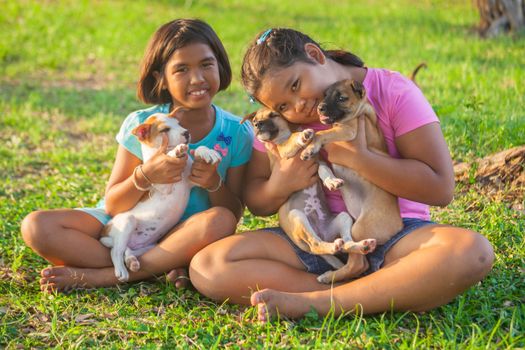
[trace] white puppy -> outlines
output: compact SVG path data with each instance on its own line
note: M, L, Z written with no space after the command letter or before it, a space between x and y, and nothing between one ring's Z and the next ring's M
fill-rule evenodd
M126 266L132 271L137 271L141 268L137 257L143 254L150 249L172 228L178 223L186 208L191 189L193 185L188 179L192 163L189 157L186 166L183 172L181 181L170 184L154 184L147 195L130 210L116 215L105 227L100 240L102 244L111 249L111 256L115 269L115 275L123 283L129 279L129 273ZM153 156L162 145L163 135L168 135L168 155L174 157L183 157L188 150L189 132L180 126L178 120L174 117L178 110L174 110L170 115L158 113L152 115L142 124L135 128L132 132L140 140L144 163ZM202 159L206 162L215 164L221 160L219 153L204 146L200 146L195 151L195 157Z

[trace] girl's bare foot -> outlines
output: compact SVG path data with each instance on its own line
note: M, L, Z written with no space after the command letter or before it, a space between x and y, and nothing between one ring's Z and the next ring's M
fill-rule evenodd
M313 293L290 293L278 291L270 289L263 289L252 294L250 301L253 306L257 306L258 320L264 323L269 321L274 317L278 315L294 319L303 317L307 313L308 313L313 305L313 299L307 296Z
M65 292L76 289L85 289L99 287L113 286L119 283L114 275L113 268L92 269L86 268L77 268L65 266L53 266L41 270L40 289L45 292Z
M191 284L189 276L188 278L188 273L186 268L175 268L168 273L166 277L169 282L173 283L176 289L187 288L192 285Z

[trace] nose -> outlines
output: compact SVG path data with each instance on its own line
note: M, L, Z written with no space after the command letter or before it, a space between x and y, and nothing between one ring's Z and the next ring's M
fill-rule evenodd
M296 102L296 108L295 108L298 113L302 112L305 106L306 102L304 99L300 98L298 98L298 100Z
M189 131L184 131L182 135L188 140L190 136L190 135Z
M326 104L324 103L320 103L318 106L318 112L321 114L325 114L326 112Z
M194 69L193 71L192 69L191 79L191 83L199 83L203 81L203 75L200 69Z

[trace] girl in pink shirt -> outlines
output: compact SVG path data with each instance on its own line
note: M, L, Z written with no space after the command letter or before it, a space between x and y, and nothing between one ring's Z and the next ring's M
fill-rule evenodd
M323 316L333 308L336 315L360 307L366 314L394 310L425 311L447 303L490 272L494 256L491 245L482 235L468 230L430 222L429 205L445 206L453 199L454 179L451 158L436 115L419 89L409 80L397 73L381 69L366 68L360 58L346 51L325 51L307 35L291 29L276 28L261 33L248 49L242 66L242 80L247 92L262 104L280 113L291 123L321 129L316 107L328 86L343 79L357 80L365 86L369 101L375 109L388 147L389 157L367 150L364 122L360 121L358 135L354 141L329 144L325 147L327 160L353 169L371 182L398 197L404 228L384 245L367 255L350 254L355 261L355 274L364 274L361 278L334 286L318 284L316 276L330 268L320 257L299 250L278 227L231 236L207 246L194 257L190 267L191 279L197 289L212 299L257 305L259 320L265 321L277 311L289 317L301 317L313 307ZM317 182L317 164L312 161L302 161L299 156L289 159L281 159L271 168L264 146L256 142L248 168L244 197L246 204L255 215L273 215L293 192L303 189ZM333 213L346 209L338 193L328 193L328 200Z

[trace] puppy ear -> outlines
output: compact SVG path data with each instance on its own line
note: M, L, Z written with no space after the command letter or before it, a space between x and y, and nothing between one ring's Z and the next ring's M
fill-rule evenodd
M149 138L150 133L151 129L151 124L141 124L132 130L132 134L136 136L138 139L141 142Z
M364 97L365 93L364 86L360 82L353 80L351 83L351 87L355 94L361 99Z
M176 118L177 113L181 112L185 110L185 108L181 106L175 106L172 111L169 113L168 117L171 118Z
M241 121L240 120L240 124L243 124L245 121L250 120L254 118L257 112L255 112L257 111L253 112L243 117Z

